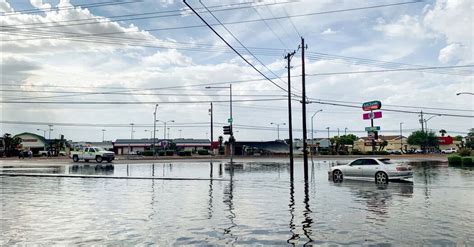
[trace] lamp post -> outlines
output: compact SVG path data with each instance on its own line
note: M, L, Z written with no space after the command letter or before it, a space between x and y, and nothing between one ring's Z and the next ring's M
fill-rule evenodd
M102 129L101 132L102 130L102 142L106 141L105 140L105 133L106 129Z
M166 139L166 134L167 126L166 128L168 122L169 123L173 123L176 121L172 120L164 121L160 120L156 120L156 122L162 122L164 125L164 138L162 139ZM168 136L169 138L169 133Z
M128 154L132 153L131 152L131 143L133 139L134 127L134 123L130 123L131 129L131 141L129 143Z
M323 111L322 109L321 109L317 111L312 115L311 120L311 126L312 138L311 136L312 140L312 144L314 141L314 131L313 120L316 114Z
M230 113L230 117L228 121L230 125L231 132L229 144L230 144L230 155L231 153L230 161L231 167L233 164L233 158L234 152L233 148L234 148L233 142L236 140L234 140L233 129L233 124L232 105L232 84L229 84L229 86L207 86L204 88L209 89L218 88L229 89L229 99Z
M181 132L182 134L182 129L177 130L179 131L179 137L181 140L182 137Z
M403 122L400 122L400 143L401 147L400 145L401 151L403 154L403 141L402 132L402 128Z
M344 135L347 136L347 132L348 128L346 126L344 130Z
M155 145L156 147L156 115L158 104L155 104L155 109L153 115L154 115L153 128L153 156L155 156L156 150Z
M170 139L170 127L168 127L167 130L167 139Z
M35 129L38 131L43 131L43 136L46 140L46 131L48 130L42 129Z
M328 142L329 146L332 146L330 139L330 127L326 127L326 128L328 132Z
M464 94L470 95L474 95L474 93L468 92L460 92L455 94L458 96Z
M339 128L337 128L338 137L338 139L340 135Z
M425 126L426 132L430 131L428 129L427 122L433 118L435 117L442 116L440 115L435 115L427 119L424 119Z
M277 140L280 140L279 135L279 126L282 125L286 125L286 123L273 123L273 122L269 124L274 125L278 126L277 127Z
M52 129L53 125L48 125L49 129L49 135L48 139L51 139L51 131L53 131L53 127Z

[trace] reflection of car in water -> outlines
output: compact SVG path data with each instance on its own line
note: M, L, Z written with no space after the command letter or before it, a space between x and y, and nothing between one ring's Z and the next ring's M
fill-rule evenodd
M369 178L374 179L376 183L386 184L389 180L398 179L403 179L412 178L413 174L411 166L394 163L389 160L391 159L383 158L363 158L352 161L345 165L333 166L330 170L330 174L334 182L341 182L345 178Z
M113 165L101 166L84 166L72 165L74 166L69 166L69 174L91 175L113 175L114 173L114 167Z

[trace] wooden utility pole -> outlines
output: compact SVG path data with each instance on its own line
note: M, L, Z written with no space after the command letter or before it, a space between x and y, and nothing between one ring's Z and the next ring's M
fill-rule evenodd
M210 116L210 125L211 141L211 153L213 153L212 145L213 141L213 104L211 101L210 106L209 112Z
M306 103L307 105L306 98L305 77L305 59L304 52L307 47L305 46L304 39L305 38L301 37L301 44L302 66L302 113L303 141L303 145L304 167L304 178L306 182L308 179L308 160L307 143L307 139L306 118Z
M288 53L285 57L285 59L287 59L288 82L288 113L289 141L289 145L290 165L290 178L293 179L294 175L294 166L293 143L292 122L292 114L291 93L291 58L294 56L295 52L294 50L292 53Z

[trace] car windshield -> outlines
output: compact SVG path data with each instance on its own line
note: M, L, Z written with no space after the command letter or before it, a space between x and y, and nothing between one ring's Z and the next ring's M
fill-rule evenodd
M389 160L391 159L380 159L381 162L385 164L394 164Z

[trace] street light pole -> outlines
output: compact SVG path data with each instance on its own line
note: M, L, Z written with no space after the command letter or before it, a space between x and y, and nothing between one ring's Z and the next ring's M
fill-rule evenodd
M48 139L51 139L51 131L53 131L52 127L54 126L50 124L49 126L48 124L49 130L49 135Z
M344 135L347 136L347 128L348 130L347 126L344 130Z
M403 122L400 122L400 143L401 147L400 145L401 149L402 154L403 152L403 143L402 128Z
M105 133L106 129L102 129L102 142L106 141L105 140Z
M332 146L330 139L330 127L326 127L326 128L328 132L328 142L329 146Z
M433 116L427 119L424 119L425 127L427 134L429 132L427 124L428 121L435 117L442 116L440 115L437 115Z
M156 115L158 104L155 104L155 110L153 114L154 115L153 128L153 156L155 156L156 150L155 145L156 147Z
M277 127L277 140L280 140L279 135L279 126L282 125L286 125L286 123L273 123L273 122L269 124L274 125L278 126Z
M46 140L46 131L48 130L41 129L37 129L37 131L43 131L43 136Z
M455 94L458 96L464 94L470 95L474 95L474 93L468 92L460 92Z

